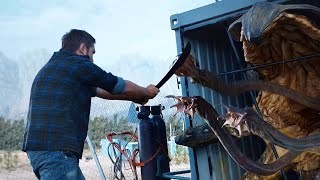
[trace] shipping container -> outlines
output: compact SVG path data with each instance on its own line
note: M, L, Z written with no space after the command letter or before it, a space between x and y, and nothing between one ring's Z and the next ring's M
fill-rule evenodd
M199 69L206 69L217 74L221 74L220 78L228 82L232 82L246 78L247 73L240 72L228 73L246 67L243 56L242 43L236 42L228 35L228 26L242 15L254 4L264 0L221 0L205 6L185 12L170 16L171 29L175 31L176 37L177 53L181 52L183 47L190 41L192 47L191 54L196 58ZM197 148L189 148L191 175L191 179L210 180L236 180L240 179L245 171L229 156L219 142L205 147ZM181 77L180 82L183 96L201 96L214 106L219 114L224 114L225 110L220 104L232 105L238 107L253 106L256 93L252 92L236 97L232 97L222 96L216 92L200 85L192 83L187 78ZM264 150L265 146L263 140L255 136L250 136L242 140L238 140L238 145L246 155L254 160L258 159ZM186 115L185 120L186 127L191 127L200 125L206 122L196 116L192 121ZM284 4L303 3L319 6L319 1L294 1L276 0L271 2Z

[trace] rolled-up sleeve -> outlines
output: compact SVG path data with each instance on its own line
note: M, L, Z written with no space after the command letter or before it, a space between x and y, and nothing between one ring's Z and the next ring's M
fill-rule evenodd
M117 82L113 89L111 93L114 94L120 94L124 93L125 89L125 80L124 82L123 78L119 77L117 77Z
M122 77L118 77L116 76L111 73L108 73L100 68L100 67L89 61L83 61L79 67L79 76L78 76L83 83L89 86L94 87L98 87L103 89L107 91L112 94L120 94L124 92L125 90L125 82Z

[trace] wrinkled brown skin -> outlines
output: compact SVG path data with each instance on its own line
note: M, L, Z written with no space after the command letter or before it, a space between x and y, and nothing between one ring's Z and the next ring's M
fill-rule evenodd
M259 91L268 90L264 87L270 87L262 85L264 84L271 85L269 90L270 90L274 93L278 93L289 97L293 102L297 102L304 105L310 109L315 109L312 111L316 111L319 117L319 100L315 99L293 90L289 89L284 86L279 85L271 83L260 81L239 81L232 84L227 85L222 81L217 78L214 74L209 72L205 70L201 70L194 66L194 58L190 55L185 63L181 68L176 71L176 75L181 76L189 76L193 82L199 83L203 86L205 86L217 91L222 94L227 95L234 96L239 94L242 92L249 90L261 90ZM258 176L251 173L245 173L250 177L258 178L256 177ZM273 179L279 176L274 175L270 177L263 177L263 179L269 179L269 178ZM304 162L303 168L304 166L305 171L309 171L305 166L311 167ZM308 159L313 159L311 158L315 155L309 152ZM301 161L297 161L297 166L293 166L294 168L298 167ZM318 126L309 126L310 130L315 128ZM266 153L272 154L272 151L267 151ZM268 163L272 161L264 161L264 163ZM294 122L296 119L288 120ZM277 123L277 121L273 121L272 123ZM295 136L298 137L304 137L303 136ZM314 114L314 112L311 113ZM314 157L317 158L317 156ZM246 179L252 179L248 178Z
M264 164L257 162L253 161L245 156L237 146L233 139L233 137L223 128L221 123L215 118L219 116L218 114L211 104L210 104L201 97L197 96L198 97L182 97L168 96L168 97L177 99L178 103L171 107L177 107L177 112L183 112L189 114L192 118L195 112L197 112L199 116L203 118L218 138L220 142L228 153L240 166L249 171L262 175L270 175L275 173L287 165L301 153L299 152L290 151L275 161L269 164Z
M320 52L320 39L319 20L315 20L320 17L319 15L311 15L312 11L306 10L296 14L294 11L280 13L261 34L261 41L257 42L252 42L246 35L250 34L243 26L239 29L238 33L243 44L244 60L254 66L268 63L279 62L290 59L302 57L318 53ZM261 92L259 98L256 98L264 120L288 136L295 138L305 137L320 131L320 117L319 110L298 103L294 100L268 92ZM259 69L257 71L262 79L291 88L304 94L319 100L320 96L320 56L309 59L305 61L296 62ZM316 179L312 172L320 170L320 156L319 151L315 152L304 152L290 164L291 168L301 175L301 179ZM250 27L256 27L250 22L256 22L260 23L261 19L255 19L257 16L254 14L243 19L248 22ZM284 148L278 150L279 156L285 152ZM274 9L265 9L268 15ZM251 173L250 179L256 179L257 177ZM275 179L275 177L264 177L264 179ZM266 163L271 162L272 159L263 161ZM302 5L297 5L296 7L300 9ZM272 154L272 150L265 153ZM289 127L294 127L290 131ZM318 8L317 12L320 12Z
M320 52L319 8L312 7L309 5L279 6L274 4L271 8L263 5L252 7L249 14L241 17L241 21L234 23L239 28L231 31L231 35L235 31L239 40L243 42L244 59L253 66L269 63L285 61L293 58L297 58L315 54ZM257 99L264 120L285 134L293 138L301 138L320 130L319 111L319 105L305 103L301 102L299 98L280 96L278 92L260 92L260 96ZM303 61L295 62L258 69L257 71L262 79L294 90L300 92L309 97L320 100L320 56ZM305 171L319 171L320 163L320 156L315 153L308 153L305 156L301 155L289 165L301 175ZM189 63L186 69L181 69L181 75L186 75L189 73L202 75L196 68L191 68L195 64ZM201 84L209 84L210 80L205 77L199 76L195 81ZM262 176L256 176L252 173L246 173L245 179L260 179ZM268 157L272 157L272 151L267 149L264 153ZM272 162L273 158L265 158L262 163L267 163ZM263 177L263 179L274 179L279 177L273 176L271 177ZM285 151L280 149L278 152L280 157ZM218 82L217 89L211 88L219 92L220 87ZM253 33L258 29L260 34ZM280 9L279 13L271 13ZM306 178L310 178L314 179L313 175ZM283 9L291 9L287 12ZM307 100L303 98L302 101Z

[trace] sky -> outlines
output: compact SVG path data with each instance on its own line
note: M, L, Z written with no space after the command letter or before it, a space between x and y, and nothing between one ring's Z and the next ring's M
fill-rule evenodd
M18 65L21 76L20 81L26 81L21 83L26 84L22 90L16 95L19 97L16 104L20 104L21 108L17 112L26 112L29 98L29 94L32 80L36 73L41 67L50 57L53 53L61 48L61 37L71 29L83 29L90 33L96 40L95 48L94 63L103 69L116 75L132 81L142 86L146 86L150 84L157 84L161 79L169 70L177 54L175 38L175 33L170 26L170 16L174 14L181 13L213 3L215 0L199 0L195 1L175 0L152 1L142 0L137 1L95 0L54 0L50 1L36 0L1 0L0 11L0 52L1 56L6 57L3 60L15 61ZM177 88L177 77L173 77L159 90L163 93L157 96L158 100L163 100L163 97L170 94L180 95L182 90ZM21 73L31 72L27 76ZM152 100L150 104L156 104Z
M73 28L84 29L95 37L96 41L96 48L95 63L100 66L105 66L119 64L119 60L123 60L130 61L130 56L137 56L150 61L160 60L167 61L176 56L175 32L170 28L170 16L174 14L183 12L212 3L212 0L200 0L194 1L176 0L154 1L141 0L137 1L93 0L88 1L80 0L55 0L51 1L35 0L1 0L0 13L0 40L1 38L0 50L9 57L13 59L18 59L21 54L37 49L46 49L51 53L60 49L61 45L61 37L68 31Z

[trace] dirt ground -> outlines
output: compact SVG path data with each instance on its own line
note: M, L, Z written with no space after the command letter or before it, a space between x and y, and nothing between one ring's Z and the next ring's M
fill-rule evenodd
M37 180L36 176L33 174L31 166L29 164L29 160L24 152L18 151L11 154L17 157L18 161L17 165L13 169L9 171L7 166L3 159L0 163L0 180L21 180L19 179L28 180ZM95 161L90 151L85 151L82 158L79 163L81 169L84 175L87 180L93 180L102 179L99 172ZM112 168L113 170L113 165L107 156L103 156L103 154L98 151L97 154L101 165L107 180L108 179L113 179ZM178 165L174 164L170 165L171 172L175 171L186 170L190 169L188 164L180 164ZM135 176L133 176L131 171L127 165L124 169L123 172L127 180L131 180ZM3 157L4 152L0 152L0 156ZM185 176L190 177L190 174L186 174ZM140 172L138 168L138 175Z

